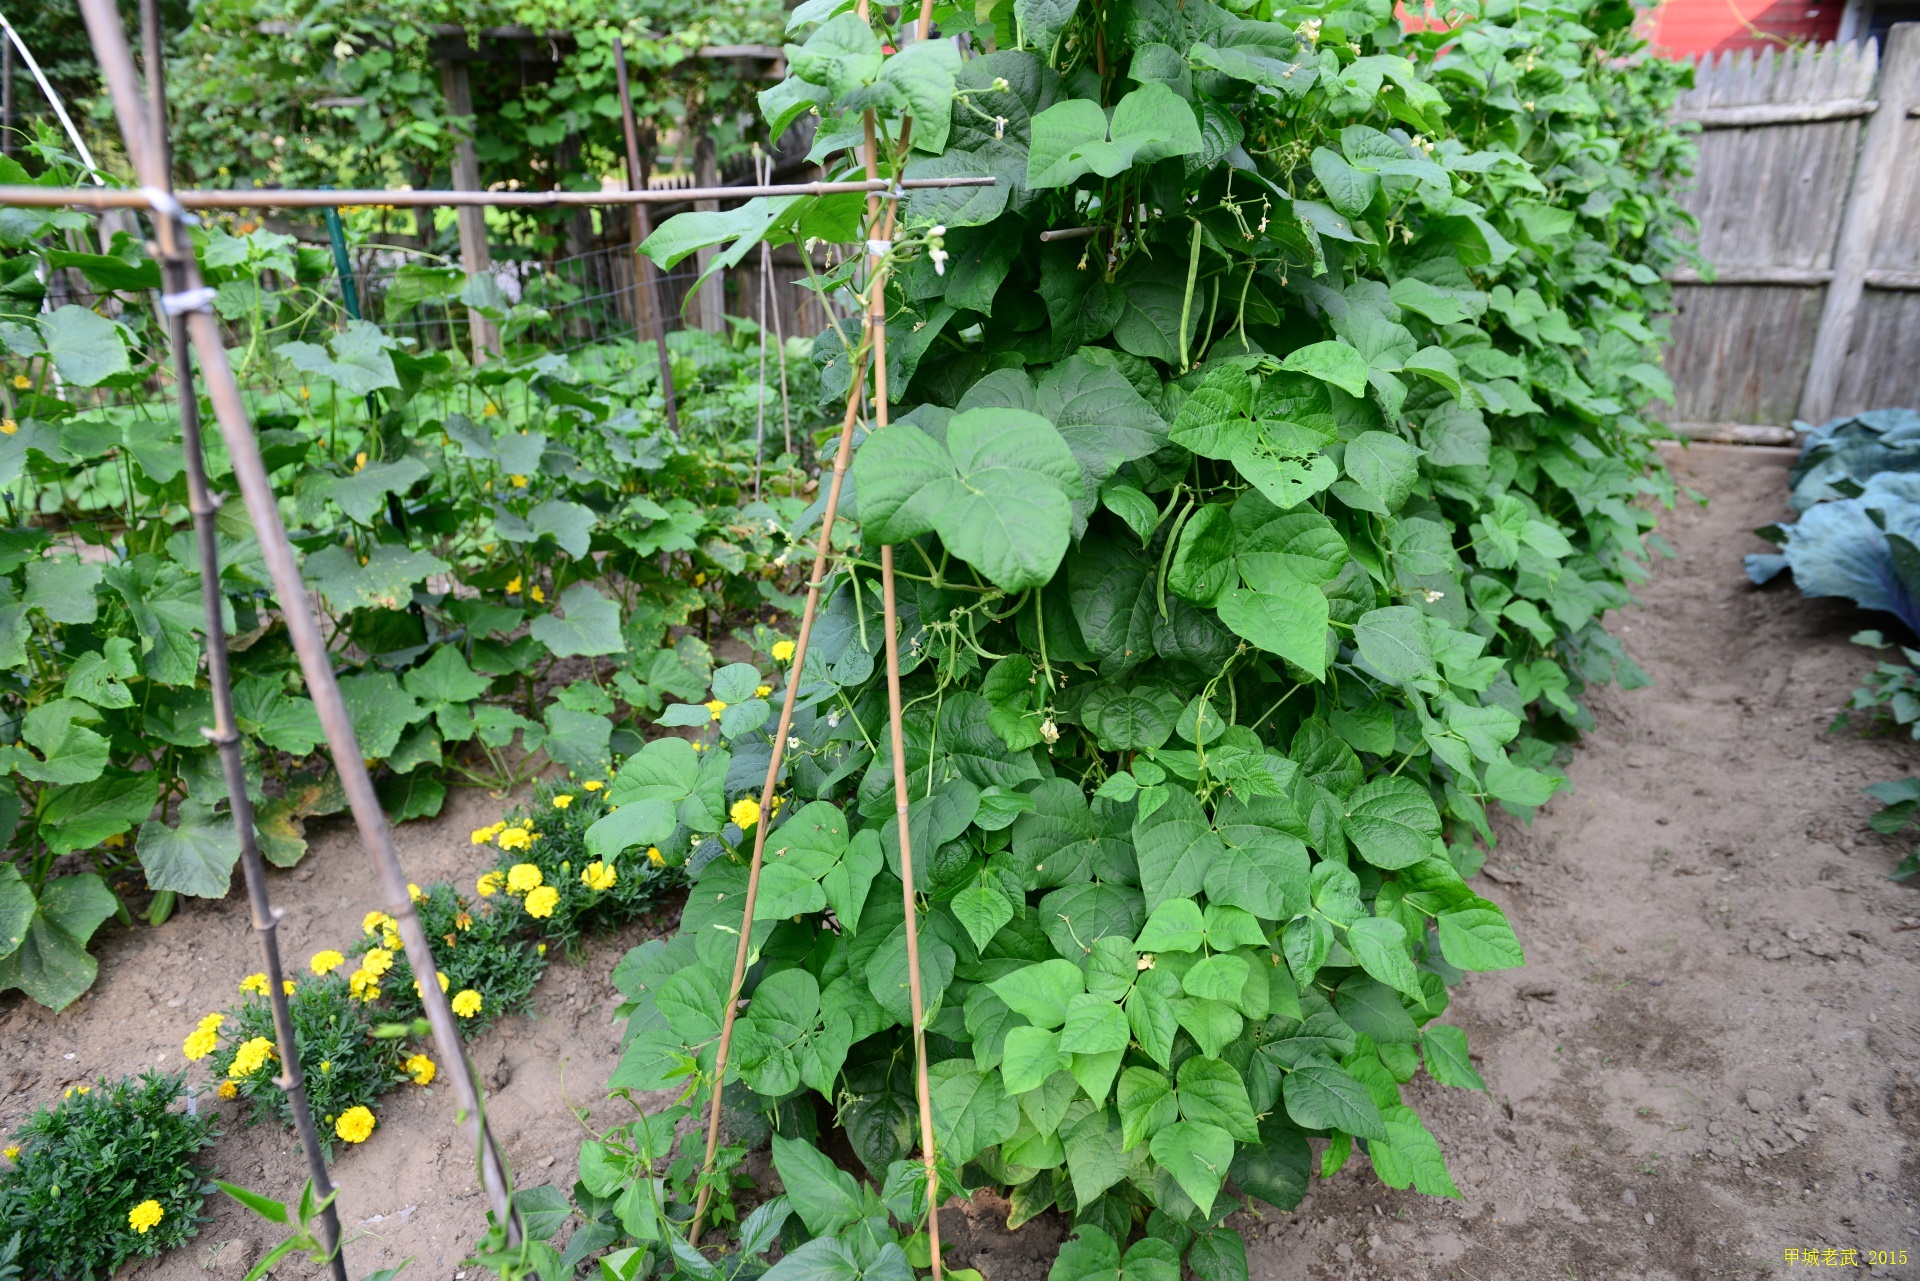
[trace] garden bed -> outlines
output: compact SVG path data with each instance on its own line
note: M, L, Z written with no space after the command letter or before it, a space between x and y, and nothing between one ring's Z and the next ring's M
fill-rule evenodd
M1525 969L1472 976L1456 993L1453 1018L1468 1030L1489 1094L1415 1087L1465 1200L1456 1203L1383 1188L1364 1166L1318 1185L1293 1214L1234 1220L1248 1240L1253 1281L1295 1278L1753 1277L1786 1271L1785 1249L1917 1250L1920 1098L1912 998L1920 981L1920 896L1883 878L1906 850L1868 831L1864 785L1911 771L1907 741L1825 731L1872 658L1846 638L1869 620L1839 604L1746 586L1738 556L1761 546L1747 531L1783 514L1788 452L1699 445L1672 457L1677 477L1714 501L1668 513L1661 530L1676 551L1613 626L1656 683L1649 690L1593 692L1597 722L1568 768L1572 784L1526 830L1510 825L1486 869L1528 952ZM57 1017L14 992L0 999L0 1128L10 1129L66 1086L153 1066L180 1069L180 1043L203 1011L225 1005L258 958L243 899L189 900L163 928L102 932L100 982ZM602 1090L618 1054L611 967L649 929L589 941L578 962L551 965L527 1014L506 1019L475 1043L492 1119L520 1183L570 1186L583 1129L568 1109L589 1108L595 1129L623 1118ZM408 1086L386 1097L374 1137L336 1160L352 1274L413 1260L406 1277L452 1277L484 1221L469 1147L453 1125L450 1094ZM379 903L350 824L329 819L298 869L273 875L287 955L302 961ZM1012 1234L986 1204L942 1214L949 1259L994 1281L1039 1281L1051 1264L1063 1227L1048 1216ZM468 835L503 812L484 792L459 790L437 820L407 824L395 834L410 878L466 883L492 864ZM241 1124L238 1110L202 1091L202 1102L232 1114L214 1156L223 1177L284 1199L296 1193L301 1163L288 1132ZM258 1222L218 1197L195 1243L129 1275L242 1278L265 1237ZM276 1275L305 1276L308 1264L282 1264Z

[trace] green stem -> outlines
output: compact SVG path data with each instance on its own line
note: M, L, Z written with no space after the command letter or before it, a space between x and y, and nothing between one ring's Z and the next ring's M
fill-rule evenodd
M1168 616L1165 598L1165 584L1174 548L1195 504L1195 499L1190 496L1170 530L1164 547L1157 577L1156 592L1160 617L1165 620Z
M1201 226L1196 217L1193 222L1188 271L1185 286L1179 333L1179 350L1182 373L1190 369L1188 328L1191 316L1191 306L1197 275L1201 242Z
M1250 262L1248 274L1240 294L1236 327L1241 339L1244 353L1250 353L1250 345L1246 337L1244 327L1246 299L1253 278L1257 270L1258 262Z
M1217 275L1213 283L1212 297L1205 326L1200 333L1201 345L1194 358L1196 363L1200 362L1211 345L1213 329L1221 290L1220 280Z

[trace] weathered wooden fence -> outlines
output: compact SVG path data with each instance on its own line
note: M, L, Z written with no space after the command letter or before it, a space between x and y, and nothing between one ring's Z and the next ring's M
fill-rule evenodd
M1699 220L1699 246L1713 272L1675 271L1677 312L1667 364L1677 391L1670 421L1686 435L1764 440L1797 418L1817 422L1839 413L1896 405L1920 405L1920 23L1895 25L1883 57L1872 41L1706 59L1698 65L1695 87L1679 101L1678 115L1701 125L1697 182L1683 200Z

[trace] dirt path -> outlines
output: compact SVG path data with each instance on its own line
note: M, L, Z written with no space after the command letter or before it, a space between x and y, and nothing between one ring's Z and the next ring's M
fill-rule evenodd
M1571 764L1573 787L1526 829L1512 827L1486 872L1528 950L1525 970L1469 978L1448 1016L1468 1029L1488 1095L1427 1087L1419 1106L1446 1150L1462 1203L1385 1190L1367 1172L1343 1172L1291 1214L1244 1222L1254 1281L1459 1278L1463 1281L1794 1276L1784 1249L1906 1250L1915 1263L1866 1273L1920 1277L1920 1072L1914 995L1920 987L1919 888L1884 880L1902 851L1868 831L1862 785L1914 771L1920 753L1911 742L1824 732L1871 659L1846 638L1869 620L1786 589L1748 589L1737 558L1761 545L1747 532L1784 512L1786 452L1707 446L1675 457L1675 472L1714 501L1674 511L1662 528L1676 550L1614 627L1657 684L1596 699L1597 726ZM101 982L58 1019L13 994L0 999L0 1130L73 1083L151 1066L179 1068L181 1038L258 963L239 897L190 904L162 929L103 932ZM616 1117L599 1095L618 1046L608 973L631 939L604 940L579 965L554 964L535 995L536 1014L506 1021L477 1045L494 1119L521 1182L570 1186L581 1131L568 1106L589 1106L602 1125ZM355 1276L415 1256L406 1278L454 1278L485 1214L447 1093L408 1090L388 1096L375 1137L335 1165ZM341 944L377 900L349 827L322 831L303 866L274 880L290 957ZM498 816L500 803L458 792L441 820L400 829L401 857L414 880L469 880L481 869L467 831ZM196 1244L131 1274L177 1281L242 1277L265 1236L257 1224L219 1198ZM954 1263L979 1266L989 1281L1041 1281L1061 1226L1042 1220L1012 1235L984 1221L957 1236ZM283 1130L233 1123L215 1151L223 1176L283 1198L297 1193L300 1158Z
M231 1003L238 980L261 967L241 893L220 901L189 900L163 928L101 931L101 976L89 994L58 1017L12 993L0 1000L0 1132L11 1129L69 1085L150 1068L181 1069L181 1043L200 1015ZM568 1106L591 1107L604 1126L614 1118L602 1090L619 1054L610 971L641 931L589 945L578 965L557 958L536 989L532 1013L505 1019L474 1044L474 1055L488 1084L490 1116L520 1184L571 1186L582 1129ZM351 1272L357 1278L413 1255L408 1281L451 1278L485 1224L470 1147L455 1125L451 1092L406 1086L389 1093L377 1107L380 1127L363 1147L338 1147L334 1168ZM382 905L350 822L334 819L316 830L307 858L290 873L271 873L274 902L287 911L280 937L290 970L324 947L346 949L364 913ZM304 1163L290 1132L272 1124L246 1126L239 1102L220 1103L206 1088L204 1063L189 1070L201 1106L214 1106L228 1119L212 1156L220 1177L286 1201L298 1198ZM404 825L395 832L403 867L417 884L444 879L468 886L492 861L468 839L471 829L499 818L505 804L477 791L454 791L440 819ZM206 1203L212 1218L189 1247L128 1269L127 1277L238 1281L277 1236L218 1193ZM305 1264L288 1262L275 1270L282 1279L323 1275Z
M1513 828L1489 862L1487 892L1508 907L1527 952L1526 969L1469 978L1448 1015L1467 1028L1489 1095L1426 1086L1418 1106L1440 1140L1465 1200L1453 1204L1384 1189L1367 1174L1342 1173L1291 1214L1248 1227L1254 1281L1317 1279L1746 1278L1801 1275L1785 1249L1907 1250L1908 1266L1864 1268L1849 1275L1920 1276L1920 1080L1915 997L1920 987L1920 887L1885 880L1902 851L1868 830L1863 785L1913 772L1920 756L1911 741L1824 732L1871 661L1847 636L1875 622L1833 602L1805 602L1790 586L1761 592L1746 586L1738 556L1763 547L1748 531L1784 514L1786 451L1702 446L1672 456L1675 473L1713 500L1675 510L1662 525L1679 558L1662 563L1614 628L1656 684L1595 699L1597 723L1568 770L1573 785L1526 829Z

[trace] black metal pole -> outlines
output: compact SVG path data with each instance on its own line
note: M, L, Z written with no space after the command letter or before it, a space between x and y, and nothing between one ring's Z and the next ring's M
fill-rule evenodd
M215 724L200 731L216 746L228 789L254 929L260 938L281 1066L275 1083L285 1094L316 1196L323 1202L320 1231L334 1281L348 1281L332 1184L307 1098L297 1042L286 997L277 929L282 913L271 905L233 709L215 520L218 505L208 486L185 311L178 306L191 289L191 244L171 214L156 212L155 256L161 259L168 297L177 303L166 308L181 418L184 461L201 573L210 692ZM146 54L150 142L169 163L162 173L171 185L159 0L140 0Z
M434 975L437 964L412 900L332 667L332 659L309 604L305 586L216 321L209 310L184 308L184 320L200 361L201 373L287 627L320 720L350 808L369 853L389 915L393 916L415 974ZM479 1092L449 1000L434 981L421 983L422 1002L463 1120L478 1146L481 1183L495 1220L505 1225L510 1247L524 1240L524 1224L513 1200L505 1162L481 1117ZM144 186L155 188L145 204L174 204L159 188L167 180L149 143L148 117L115 0L78 0L129 155ZM171 255L172 246L161 242L185 277L181 302L190 302L202 289L197 264L191 254ZM176 231L177 204L155 223L162 236L172 238Z
M247 794L240 736L235 729L224 627L214 515L219 507L207 484L186 319L181 313L169 319L181 416L190 508L197 537L206 619L206 636L214 725L201 731L218 749L241 849L241 862L249 897L253 928L260 936L282 1070L274 1083L285 1092L317 1198L329 1198L334 1192L305 1091L297 1044L283 985L283 969L277 941L277 925L283 914L270 903L263 861L257 843L251 801ZM338 1216L330 1200L321 1212L323 1244L331 1251L330 1270L335 1281L347 1281ZM177 295L188 289L187 275L179 261L164 263L169 293Z

